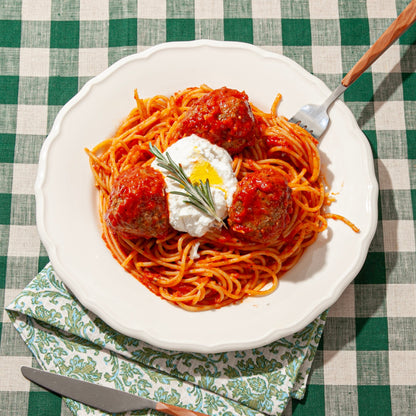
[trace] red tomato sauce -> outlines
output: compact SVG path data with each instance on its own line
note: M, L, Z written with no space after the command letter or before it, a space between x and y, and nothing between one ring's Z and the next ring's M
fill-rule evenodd
M178 133L180 137L183 137L195 134L210 141L212 143L224 148L231 154L235 154L241 152L244 148L253 144L259 135L257 126L247 95L243 92L223 87L207 94L200 98L189 110L179 126Z
M105 219L109 227L124 236L133 237L143 237L147 238L154 237L158 238L166 235L169 230L169 216L167 198L165 191L165 182L162 174L151 167L143 167L136 166L123 172L118 176L113 185L110 196L108 208L105 215Z
M263 169L249 174L242 179L238 185L237 190L234 196L229 219L232 231L236 232L249 240L260 242L268 242L278 237L286 226L289 220L289 215L292 208L291 191L286 182L285 178L271 169Z

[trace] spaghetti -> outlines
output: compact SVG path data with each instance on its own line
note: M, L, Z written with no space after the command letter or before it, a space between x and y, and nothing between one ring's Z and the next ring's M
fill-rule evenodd
M251 106L259 131L259 137L255 144L233 155L233 169L238 181L253 172L267 168L279 172L286 180L291 189L293 208L287 225L277 240L272 243L250 242L238 237L226 228L212 230L201 237L194 237L171 229L167 236L160 238L128 238L117 233L108 227L104 219L113 183L120 173L134 166L149 167L155 157L149 152L149 143L155 146L162 152L181 137L179 126L189 108L200 98L212 91L207 85L178 91L170 97L159 95L142 100L135 91L136 106L121 125L114 136L101 142L91 150L87 150L99 195L99 212L103 232L102 236L112 254L120 265L155 294L187 310L196 311L217 308L240 301L249 296L266 296L277 288L280 277L297 263L305 249L315 241L320 233L326 229L328 218L341 219L357 231L356 227L343 217L326 213L324 208L331 203L320 170L320 159L316 139L299 126L290 123L283 117L277 115L277 109L281 96L277 96L269 113L264 112L252 105Z

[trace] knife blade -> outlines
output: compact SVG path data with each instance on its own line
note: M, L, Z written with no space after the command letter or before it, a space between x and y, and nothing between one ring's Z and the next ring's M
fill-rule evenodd
M126 392L69 377L60 375L26 366L21 366L21 373L29 380L51 391L67 398L73 399L84 404L109 413L118 413L148 408L160 411L173 416L208 416L208 415L172 405L137 396Z

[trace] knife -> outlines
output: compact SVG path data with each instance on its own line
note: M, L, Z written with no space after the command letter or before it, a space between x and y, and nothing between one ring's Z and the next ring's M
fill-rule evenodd
M109 413L118 413L148 408L160 411L166 414L174 416L208 416L208 415L172 405L137 396L126 392L107 387L76 379L25 366L21 366L21 371L24 376L31 381L49 390L65 397L70 398L87 405Z

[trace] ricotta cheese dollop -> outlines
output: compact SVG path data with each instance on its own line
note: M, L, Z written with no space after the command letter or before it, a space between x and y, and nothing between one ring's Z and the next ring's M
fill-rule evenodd
M232 168L232 159L230 155L224 148L212 144L207 140L194 134L179 140L166 149L172 159L177 163L181 165L186 175L192 183L209 180L211 191L218 216L223 219L228 216L228 210L232 203L233 195L237 187L237 181ZM167 188L170 225L177 231L186 232L195 237L201 237L212 228L220 226L215 219L186 202L184 196L172 194L172 191L183 191L180 184L168 177L169 173L158 165L156 159L151 166L161 172L164 176Z

